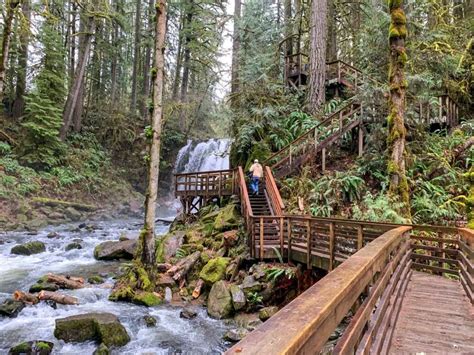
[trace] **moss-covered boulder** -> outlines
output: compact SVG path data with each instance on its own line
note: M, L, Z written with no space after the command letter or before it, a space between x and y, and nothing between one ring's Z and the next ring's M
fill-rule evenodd
M152 292L136 291L132 297L132 301L133 303L150 307L156 306L162 303L162 298Z
M31 341L21 343L11 348L8 355L47 355L51 354L54 346L54 344L50 342L41 340Z
M224 281L219 281L214 283L212 287L207 301L208 313L211 317L218 319L229 318L232 314L234 310L232 303L232 299L229 285Z
M41 253L46 251L46 249L45 244L39 241L31 241L33 242L29 242L22 244L14 246L11 250L11 254L20 255L31 255Z
M53 292L58 290L59 288L59 286L53 283L45 282L37 282L30 287L29 292L32 293L36 293L44 290L47 291L51 291Z
M208 284L213 284L216 282L224 279L226 274L226 269L230 262L230 258L219 257L209 260L208 262L203 268L198 276Z
M13 318L17 316L25 306L22 301L18 301L11 299L6 299L0 306L0 316L3 316Z
M111 352L110 351L108 347L103 343L101 343L98 348L94 351L93 355L110 355Z
M65 247L65 251L69 251L75 249L81 249L83 248L81 244L78 242L74 242L69 244Z
M66 342L82 342L94 340L104 344L108 347L113 346L122 346L126 344L130 341L130 337L123 326L115 315L108 313L90 313L57 319L54 332L56 338L64 340Z
M93 275L88 278L88 283L93 284L100 284L104 283L104 278L99 275Z
M237 205L233 204L229 204L223 208L224 209L219 210L213 225L216 230L221 231L225 231L233 229L238 227L239 215Z
M122 242L118 241L107 241L100 244L95 247L94 252L94 257L98 260L110 260L125 259L129 260L133 259L137 245L137 240L127 240Z
M244 308L246 304L246 297L240 286L234 284L230 286L230 290L232 299L233 307L236 311L240 310Z

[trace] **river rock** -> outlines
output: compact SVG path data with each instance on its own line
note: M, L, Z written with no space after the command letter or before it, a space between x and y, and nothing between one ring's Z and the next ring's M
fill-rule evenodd
M0 306L0 315L12 318L16 317L21 311L25 306L22 302L11 299L6 299Z
M82 342L96 340L103 343L107 346L122 346L126 344L130 341L130 337L123 326L115 315L110 313L88 313L59 319L56 319L54 334L56 338L64 340L66 342Z
M233 204L229 204L222 209L218 211L217 215L214 221L214 229L221 231L226 231L234 228L238 226L238 221L239 219L238 214L238 210L237 205Z
M65 251L69 251L75 249L81 249L83 248L81 244L77 242L74 242L69 244L65 247Z
M31 241L33 242L29 242L22 244L14 246L11 250L11 254L22 255L31 255L41 253L46 251L45 244L39 241Z
M137 240L129 240L125 241L107 241L100 244L95 247L94 252L94 257L99 260L107 260L126 259L130 260L134 258L135 251L137 244Z
M232 298L232 303L235 310L237 311L245 307L246 303L246 299L245 295L240 286L234 284L230 286L230 291Z
M42 291L42 290L56 292L59 288L57 284L47 282L43 279L39 279L38 282L32 285L29 290L30 293L36 293Z
M180 313L180 318L189 319L195 318L196 317L198 313L197 312L194 308L189 307L185 307L187 308L182 309Z
M47 355L51 354L54 344L50 342L41 340L31 341L21 343L11 348L8 354L11 355Z
M77 211L76 209L72 207L69 207L64 210L64 215L72 221L75 222L79 221L82 217L82 216L81 212Z
M162 298L152 292L138 291L136 292L135 292L132 298L133 303L150 307L156 306L162 303Z
M150 315L145 315L143 318L145 322L147 327L155 327L157 323L157 319Z
M225 281L219 281L214 283L212 287L207 301L208 313L211 317L219 319L226 318L230 317L233 311L232 299L230 291L230 287L227 285Z
M49 218L53 220L61 220L65 218L64 214L59 212L50 212L52 213L48 214L48 218Z
M100 284L104 283L104 278L102 276L98 275L93 275L88 278L88 283L93 284Z
M161 274L159 277L157 283L156 281L156 286L158 287L163 287L161 288L169 287L171 288L177 285L173 278L169 275L165 274Z
M239 313L234 317L234 321L237 326L240 327L244 328L250 331L253 331L263 323L259 318L259 317L258 313Z
M274 306L269 306L271 307L266 307L261 309L259 312L259 317L262 321L266 321L267 320L278 312L278 307Z
M243 328L238 328L234 329L231 329L226 332L223 337L224 337L225 340L233 342L237 342L243 339L249 332L247 329Z
M248 294L261 291L262 287L261 283L255 280L255 278L251 275L249 275L244 278L241 287L245 294L248 295Z
M103 343L101 343L98 348L94 351L93 355L110 355L111 352L110 351L108 347Z
M204 266L199 275L200 278L209 284L213 284L216 282L224 279L226 274L226 269L230 262L230 258L218 257L213 259L212 259Z
M50 232L49 234L48 232L47 238L52 239L52 238L56 238L60 237L59 233L55 232Z

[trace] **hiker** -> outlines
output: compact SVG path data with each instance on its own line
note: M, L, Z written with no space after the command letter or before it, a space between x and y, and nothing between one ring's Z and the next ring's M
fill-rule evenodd
M251 182L250 186L253 195L258 195L259 189L259 181L263 176L263 169L262 165L258 162L258 159L255 159L254 162L250 168L249 171L251 174Z

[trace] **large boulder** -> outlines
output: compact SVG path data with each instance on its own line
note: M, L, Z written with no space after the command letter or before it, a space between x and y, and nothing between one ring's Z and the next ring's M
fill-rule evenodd
M254 276L250 275L249 275L244 278L244 279L241 286L242 289L246 295L251 294L249 293L260 292L262 289L262 284L259 282L255 280Z
M94 257L99 260L107 260L126 259L130 260L133 259L137 245L137 240L127 240L125 241L107 241L100 244L95 247L94 252Z
M156 257L159 262L169 262L171 258L175 256L177 251L182 247L184 240L185 232L181 231L176 231L163 236L161 239L157 240L156 249Z
M16 317L21 311L25 306L23 302L14 300L12 299L6 299L0 306L0 316L4 316L12 318Z
M228 318L232 315L233 311L232 299L229 286L227 285L225 281L219 281L214 283L212 287L207 301L208 313L211 317L218 319Z
M223 337L226 340L232 342L238 342L244 338L249 332L247 329L243 328L237 328L235 329L231 329L226 332Z
M21 343L11 348L8 355L47 355L51 354L54 344L50 342L41 340L31 341Z
M31 241L33 242L29 242L22 244L14 246L11 250L11 254L22 255L31 255L41 253L46 251L45 244L39 241Z
M218 257L208 261L208 263L204 266L199 275L200 278L209 284L213 284L216 282L224 279L226 274L226 269L230 262L230 258Z
M230 286L230 290L231 294L233 307L236 311L240 310L245 307L246 303L246 297L240 286L234 284Z
M89 313L57 319L56 318L54 334L56 338L64 340L66 342L82 342L94 340L104 344L108 347L113 346L122 346L126 344L130 341L130 337L123 326L115 315L108 313Z
M70 220L75 222L79 221L82 217L82 213L76 210L75 208L71 207L67 207L64 211L65 216L70 219Z

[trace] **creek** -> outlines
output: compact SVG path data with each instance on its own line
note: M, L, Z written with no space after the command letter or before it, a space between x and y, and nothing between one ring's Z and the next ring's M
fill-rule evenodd
M142 223L142 219L128 219L124 220L87 222L95 227L89 230L78 228L78 223L45 228L36 233L22 232L0 232L0 303L11 296L15 290L25 291L41 277L49 272L84 277L99 274L107 279L104 285L96 285L76 290L64 290L60 292L77 297L81 303L77 306L67 305L57 305L57 310L43 302L33 306L26 306L16 318L0 318L0 354L6 354L11 347L25 341L36 340L50 341L54 343L53 354L92 354L98 346L92 342L73 344L57 340L53 335L55 319L90 312L108 312L117 315L132 339L126 346L112 351L113 354L198 354L220 353L230 346L221 339L228 327L224 322L209 318L205 309L200 309L196 318L189 320L179 318L182 307L166 304L149 308L122 302L112 302L107 299L114 281L112 276L119 271L120 263L97 261L93 256L94 247L100 243L109 240L116 240L122 235L137 237ZM182 148L177 160L177 171L210 170L227 168L229 140L213 140L206 142L190 142ZM46 246L46 252L29 256L11 255L10 250L14 245L34 240L43 242ZM176 213L176 205L171 201L166 201L160 204L157 217L168 219ZM146 314L156 318L157 326L148 329L143 318ZM77 238L83 248L65 251L65 247ZM156 230L157 235L164 235L168 229L167 225L158 223ZM56 232L59 237L47 238L50 232Z

